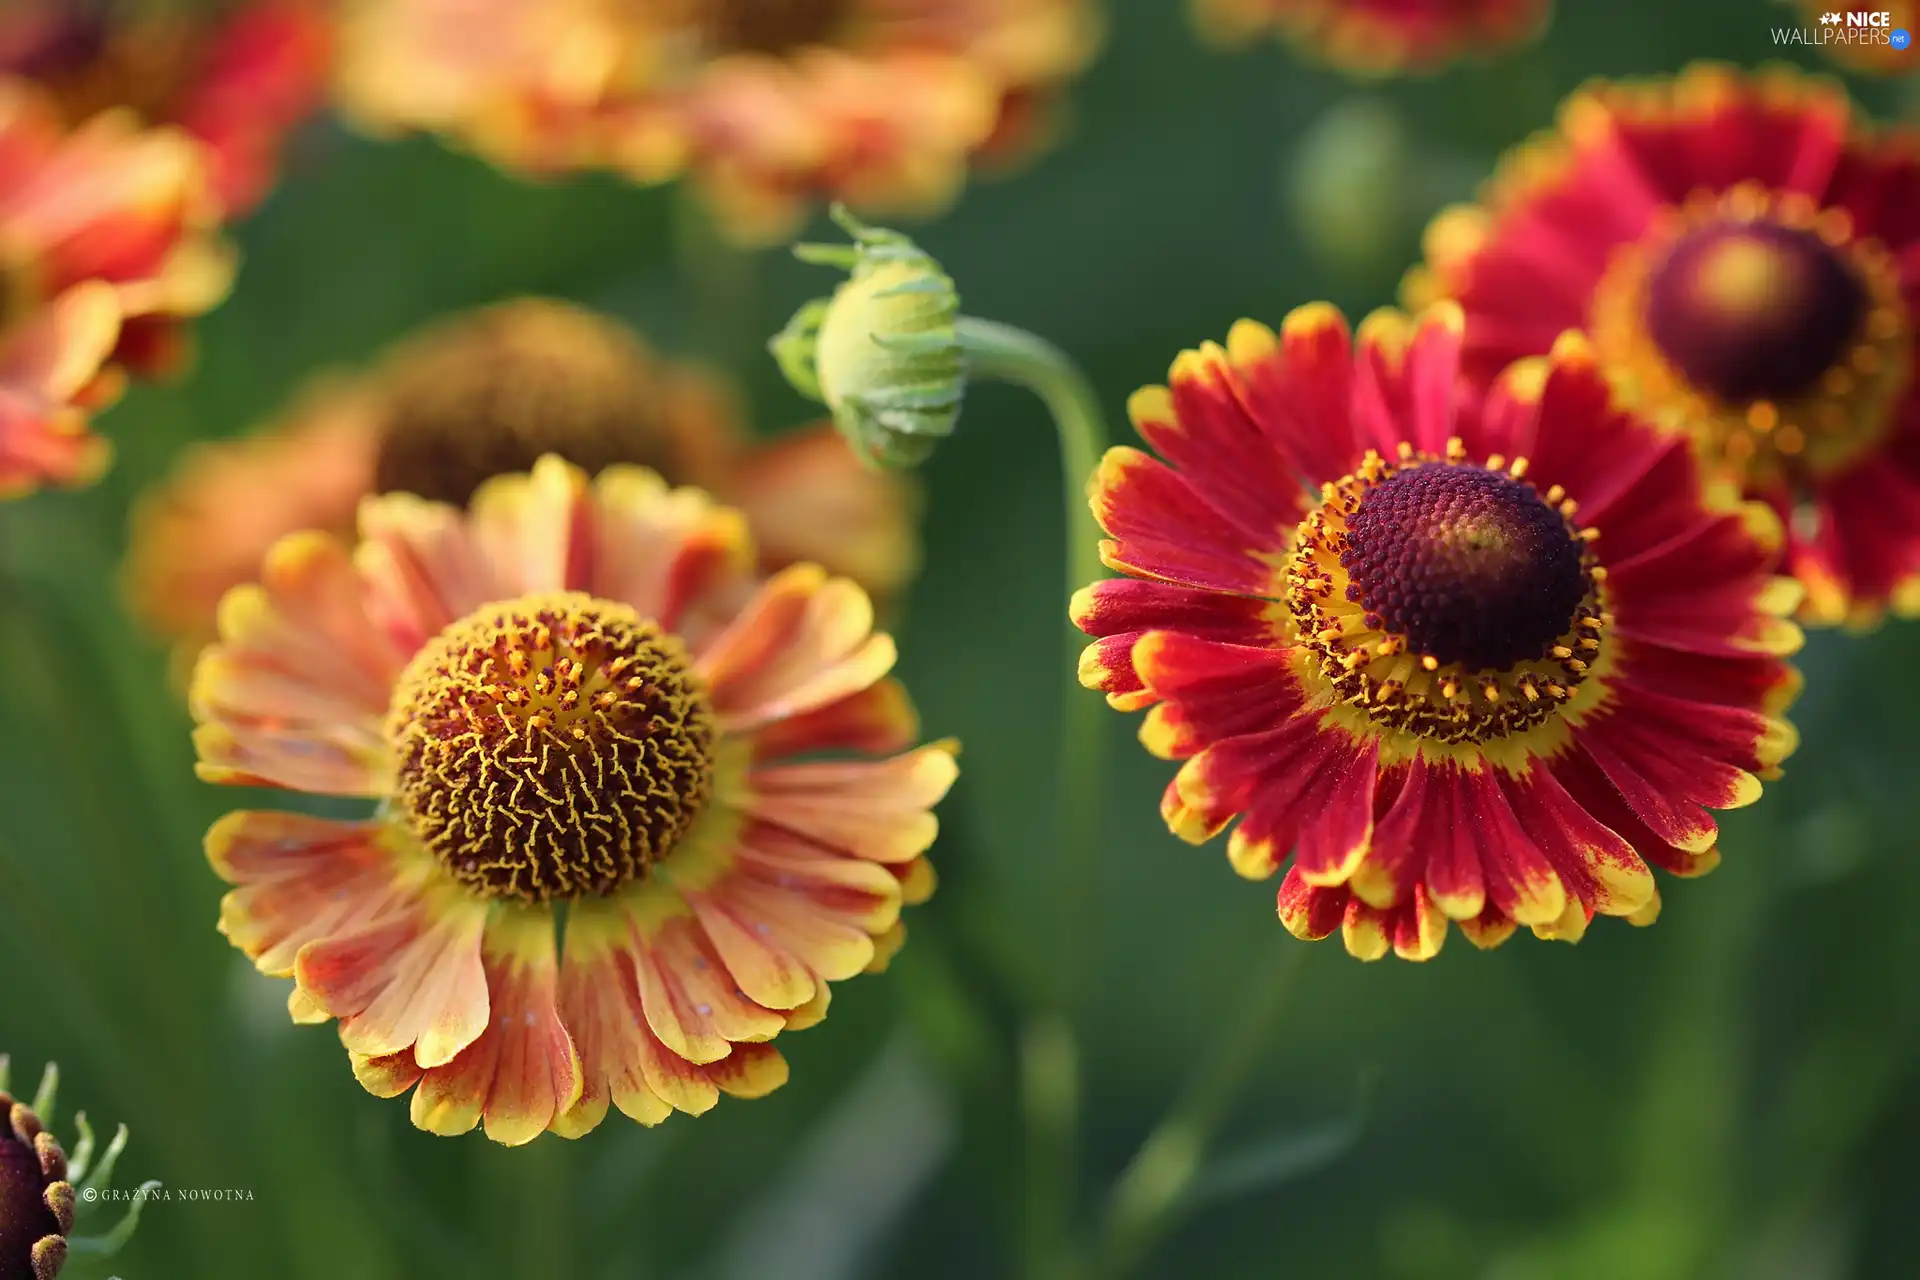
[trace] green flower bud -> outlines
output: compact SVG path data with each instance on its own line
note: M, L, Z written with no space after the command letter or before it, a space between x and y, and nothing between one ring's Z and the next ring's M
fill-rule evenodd
M851 277L828 298L806 304L769 346L789 382L801 393L826 405L843 435L870 465L906 469L924 461L957 424L965 391L966 360L957 329L960 302L954 285L935 260L898 232L865 226L837 206L832 216L855 239L852 246L802 245L795 252L802 260L847 269Z

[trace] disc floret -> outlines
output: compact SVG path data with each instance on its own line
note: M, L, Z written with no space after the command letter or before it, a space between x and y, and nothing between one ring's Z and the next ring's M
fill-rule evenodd
M1369 449L1356 471L1322 487L1322 503L1301 522L1286 564L1284 601L1316 683L1381 726L1447 744L1483 742L1527 731L1550 720L1592 673L1608 622L1601 598L1605 572L1592 553L1593 532L1574 523L1575 505L1558 485L1541 493L1526 479L1527 461L1496 456L1472 465L1457 438L1439 458L1402 443L1392 461Z
M487 605L451 625L421 649L397 683L387 727L397 763L396 799L420 841L456 879L483 896L536 903L610 893L643 876L687 835L713 793L717 726L707 695L680 641L627 605L565 591Z

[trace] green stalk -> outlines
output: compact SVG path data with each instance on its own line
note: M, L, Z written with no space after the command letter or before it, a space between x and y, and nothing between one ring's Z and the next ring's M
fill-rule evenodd
M1202 1063L1174 1108L1156 1125L1119 1178L1110 1197L1097 1250L1095 1275L1104 1280L1120 1280L1146 1259L1159 1241L1178 1224L1187 1196L1220 1127L1257 1065L1286 1007L1309 947L1287 940L1275 963L1262 970L1242 1016L1228 1025L1227 1033Z
M1079 1104L1079 1049L1072 1013L1086 961L1086 937L1094 878L1104 731L1099 700L1068 679L1062 711L1058 788L1059 901L1061 906L1054 980L1042 994L1019 1039L1020 1094L1027 1148L1023 1248L1026 1273L1035 1280L1071 1274L1070 1224L1077 1183L1075 1151ZM1106 575L1099 551L1101 533L1088 508L1084 486L1098 465L1108 437L1097 394L1068 357L1054 345L1017 328L963 316L955 326L973 377L1021 385L1040 398L1054 420L1059 437L1067 547L1065 582L1067 595ZM1069 626L1063 640L1068 671L1074 669L1085 638Z

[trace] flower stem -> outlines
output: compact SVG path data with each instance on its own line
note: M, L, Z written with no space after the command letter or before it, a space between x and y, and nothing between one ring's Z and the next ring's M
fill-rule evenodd
M1076 1184L1075 1140L1078 1123L1080 1057L1072 1012L1086 960L1086 937L1097 850L1098 794L1104 731L1099 701L1068 678L1063 702L1058 775L1059 921L1054 979L1030 1014L1020 1042L1020 1094L1026 1139L1026 1219L1023 1232L1026 1272L1034 1280L1045 1280L1069 1273L1070 1228ZM1097 394L1068 357L1056 347L1024 330L964 316L955 327L973 376L1025 386L1042 400L1054 420L1059 437L1067 549L1065 578L1068 595L1105 575L1099 548L1101 534L1088 509L1083 487L1098 465L1108 437ZM1069 628L1064 636L1068 670L1074 669L1084 637Z
M1111 1194L1096 1255L1095 1275L1104 1280L1118 1280L1144 1261L1158 1242L1176 1224L1214 1136L1257 1065L1286 1005L1309 948L1289 939L1275 962L1261 969L1247 1005L1191 1079L1182 1097L1147 1137L1118 1180Z

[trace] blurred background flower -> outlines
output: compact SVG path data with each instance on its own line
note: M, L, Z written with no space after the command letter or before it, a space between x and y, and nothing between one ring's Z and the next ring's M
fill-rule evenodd
M497 163L534 174L606 166L644 183L687 174L736 237L769 242L791 234L812 203L833 197L876 212L931 214L952 203L975 156L1000 161L1032 149L1048 133L1057 89L1090 60L1099 32L1088 0L582 0L352 0L344 25L340 99L354 117L375 129L427 128L458 138Z
M150 124L176 124L209 147L212 189L229 217L246 214L259 202L274 181L287 135L315 114L322 103L331 38L325 0L221 0L186 5L165 0L13 0L0 18L0 74L32 79L49 92L70 125L111 108L129 108Z
M300 392L282 420L235 441L203 444L183 458L173 478L144 501L131 531L126 579L132 608L157 634L174 641L188 658L212 635L216 606L227 588L252 578L268 548L283 535L308 528L350 534L362 498L397 491L463 506L490 476L529 469L544 454L554 453L592 473L619 462L648 466L675 484L699 486L744 509L766 570L810 560L853 578L884 601L906 585L918 561L914 495L908 481L866 468L828 426L806 427L755 445L726 379L703 368L656 354L634 331L612 318L557 301L522 298L443 320L395 345L363 375L324 375Z
M1309 55L1361 76L1432 71L1461 57L1498 55L1537 34L1547 23L1552 0L1191 0L1202 31L1211 38L1231 45L1276 32Z
M1920 278L1905 262L1920 243L1920 149L1911 133L1883 133L1861 119L1840 87L1780 68L1750 76L1724 66L1700 65L1671 80L1585 88L1562 108L1560 130L1516 149L1488 184L1483 204L1444 211L1427 232L1427 265L1406 282L1409 298L1458 297L1467 309L1467 370L1484 382L1514 359L1544 351L1566 327L1590 328L1598 357L1632 403L1662 422L1685 425L1711 463L1779 511L1791 533L1790 566L1806 586L1808 619L1871 626L1885 611L1920 612Z
M132 113L108 110L69 129L52 100L30 83L0 77L0 332L0 492L21 493L42 483L83 484L98 476L109 449L87 430L89 414L115 398L126 373L153 375L178 369L184 360L183 320L201 314L224 296L232 275L231 255L217 237L218 207L209 189L205 150L178 130L144 128Z
M223 888L201 850L209 824L240 805L348 821L351 802L279 792L269 800L193 781L189 718L157 644L126 613L118 586L135 507L197 447L289 419L302 387L327 368L372 377L393 345L435 323L528 294L569 302L644 334L650 347L723 369L755 439L819 413L790 391L763 346L824 277L781 253L735 254L722 274L683 253L700 206L603 172L532 184L422 136L375 143L324 120L285 154L281 179L234 236L245 261L230 298L195 323L201 356L182 381L135 384L97 423L119 456L93 486L0 505L0 1028L20 1058L59 1057L75 1095L138 1130L137 1167L175 1187L246 1187L251 1203L153 1203L114 1271L121 1276L365 1277L968 1277L1042 1273L1026 1228L1018 1045L1031 994L1054 981L1063 908L1055 854L1056 738L1069 693L1109 732L1085 969L1072 1010L1082 1035L1078 1186L1054 1191L1085 1225L1192 1070L1198 1047L1251 1019L1244 981L1284 948L1310 954L1277 1038L1249 1052L1254 1089L1220 1112L1221 1149L1192 1165L1179 1218L1140 1274L1264 1278L1276 1269L1409 1280L1509 1277L1814 1280L1905 1275L1920 1241L1906 1186L1920 1125L1919 848L1909 786L1920 652L1911 623L1808 636L1799 751L1760 804L1720 816L1727 858L1708 883L1667 893L1658 929L1592 928L1579 946L1450 947L1428 965L1357 965L1280 935L1271 904L1210 855L1187 857L1150 810L1171 774L1064 664L1058 443L1034 400L987 384L970 389L965 421L926 469L925 566L895 601L900 668L930 733L967 741L966 772L941 808L940 885L884 979L841 984L824 1024L778 1042L792 1074L769 1096L649 1128L616 1120L577 1143L440 1141L355 1082L332 1029L290 1025L284 994L212 929ZM1197 40L1186 5L1112 0L1103 55L1070 84L1074 126L1006 181L970 182L945 220L908 229L960 286L968 309L1048 336L1084 365L1117 425L1123 399L1197 336L1323 296L1355 316L1391 299L1429 217L1474 186L1591 77L1673 76L1695 58L1826 66L1817 49L1776 42L1798 11L1744 0L1559 5L1539 40L1364 89L1395 125L1350 130L1414 160L1349 155L1359 190L1388 190L1404 215L1361 218L1371 250L1333 255L1297 231L1320 165L1299 163L1310 131L1356 92L1346 75L1269 42L1227 58ZM1859 113L1890 121L1910 84L1864 76L1848 83Z

